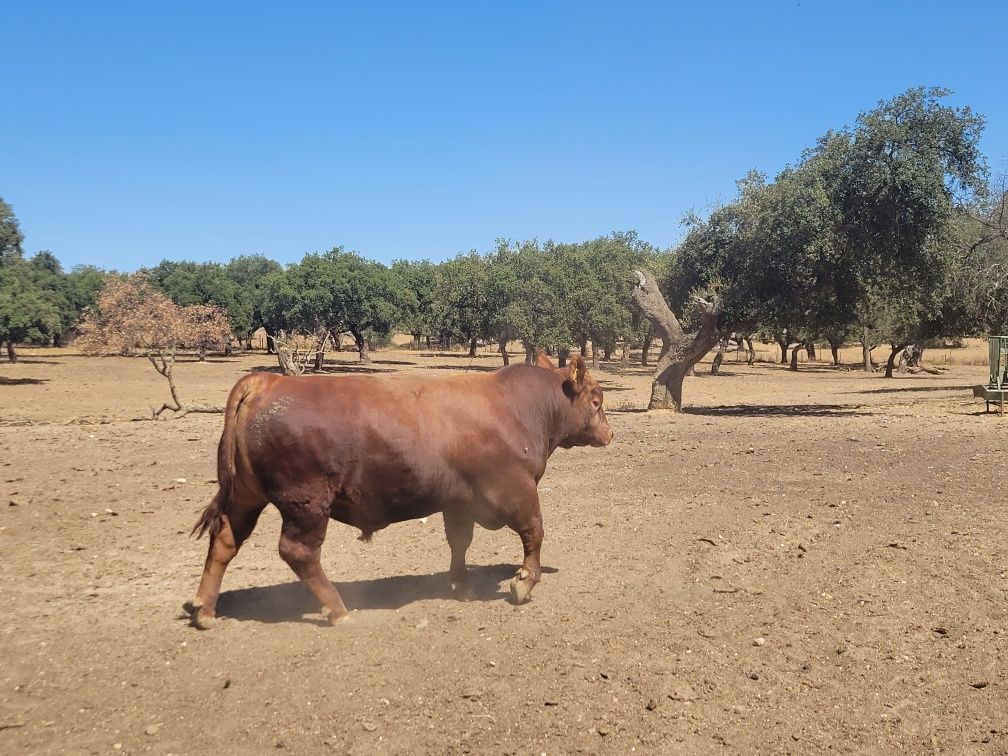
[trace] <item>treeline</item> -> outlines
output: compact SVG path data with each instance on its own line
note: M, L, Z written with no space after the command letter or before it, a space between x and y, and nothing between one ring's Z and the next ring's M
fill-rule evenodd
M145 272L151 284L180 305L214 305L225 312L235 338L249 345L252 333L261 326L273 337L326 334L351 336L362 358L396 331L412 335L415 347L465 344L473 354L479 342L497 344L507 362L506 343L520 341L529 357L538 347L556 351L561 359L573 348L609 359L618 348L642 347L645 360L652 339L649 324L631 304L629 281L635 266L654 272L670 305L689 324L694 296L717 297L723 311L718 322L723 339L756 336L779 343L782 361L825 341L836 353L842 343L861 342L868 370L873 348L886 344L890 372L897 354L917 354L932 338L977 335L1008 327L1008 229L1004 186L992 184L979 144L984 119L969 109L948 106L943 89L912 89L858 117L854 125L826 134L772 180L753 170L738 182L738 196L703 215L689 214L685 239L673 250L659 250L628 231L576 244L500 241L491 252L461 254L444 262L398 260L387 266L338 247L285 266L258 254L238 257L225 264L166 260ZM63 343L71 336L83 310L93 305L104 274L90 267L64 273L50 252L24 259L16 217L0 200L0 338L10 345L24 341Z
M540 346L564 354L572 346L585 350L589 341L610 356L617 342L646 339L646 327L631 309L627 277L634 265L654 265L663 255L631 233L617 233L580 244L500 242L490 254L465 253L443 262L396 260L389 267L340 248L310 255L284 268L263 257L240 257L225 265L164 262L149 271L152 281L180 304L214 303L228 312L237 335L246 340L260 326L273 336L292 333L350 335L365 362L371 345L384 342L394 331L410 334L416 347L464 345L474 354L479 341L497 344L506 363L508 342L522 341L529 356Z

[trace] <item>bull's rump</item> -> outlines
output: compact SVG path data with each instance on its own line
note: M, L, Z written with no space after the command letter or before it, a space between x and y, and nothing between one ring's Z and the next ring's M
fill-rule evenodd
M243 379L245 398L236 418L236 474L280 508L326 505L331 517L370 532L397 521L421 517L459 504L480 509L489 491L498 490L506 477L526 465L509 404L493 374L426 379L413 376L345 376L289 377L261 374Z

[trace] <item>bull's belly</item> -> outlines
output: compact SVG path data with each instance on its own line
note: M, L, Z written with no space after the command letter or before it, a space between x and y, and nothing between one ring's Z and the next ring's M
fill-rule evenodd
M337 521L360 529L366 533L376 531L394 523L426 517L444 510L444 502L428 498L413 497L406 499L393 499L371 498L363 494L358 501L340 497L331 504L329 513L331 518Z

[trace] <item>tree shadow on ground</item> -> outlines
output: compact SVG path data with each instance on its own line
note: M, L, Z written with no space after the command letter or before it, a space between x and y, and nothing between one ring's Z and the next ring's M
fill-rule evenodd
M634 388L612 384L602 384L601 387L605 394L616 393L628 391L632 391Z
M712 407L687 407L682 410L684 414L707 416L737 417L844 417L873 415L877 413L862 410L862 405L814 404L804 404L800 405L723 405Z
M64 361L39 358L26 357L20 354L19 353L16 365L17 364L46 365L60 365L64 364ZM85 357L87 356L82 354L80 355L68 355L66 356Z
M28 377L20 378L11 378L4 376L0 376L0 385L14 386L15 385L36 385L48 382L50 379L41 379Z
M797 371L792 371L788 365L778 363L774 365L777 369L791 373L822 373L833 374L851 372L861 372L849 366L817 365L810 365L807 363L799 363Z
M320 619L303 617L320 611L318 601L301 582L297 580L274 585L239 589L221 592L216 615L242 621L253 621L267 623L303 622L321 624ZM402 575L359 581L334 582L349 610L369 610L398 609L419 601L434 599L452 600L448 574L442 572L432 574ZM511 564L469 566L469 580L477 601L503 600L510 595L508 589L500 590L500 583L513 577L519 566ZM543 573L555 573L558 569L543 567Z
M603 363L598 366L597 372L615 375L653 375L655 367L654 364L646 366L642 366L638 363L633 363L623 366L619 363ZM596 371L595 368L589 367L589 370Z
M901 393L928 392L947 391L971 391L974 385L958 385L954 386L938 385L927 385L925 386L888 387L867 389L857 391L844 392L848 394L864 394Z

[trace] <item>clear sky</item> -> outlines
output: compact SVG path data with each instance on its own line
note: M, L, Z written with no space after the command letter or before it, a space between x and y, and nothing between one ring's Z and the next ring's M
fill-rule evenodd
M859 112L914 85L943 85L989 119L982 146L995 172L1008 170L1008 3L887 2L571 3L470 0L458 3L9 2L1 14L4 71L0 100L0 195L14 207L26 236L26 252L50 248L68 268L84 262L127 271L165 259L221 260L256 251L284 262L340 244L383 262L399 257L440 260L469 249L488 250L497 238L577 241L628 228L662 248L678 241L682 214L733 196L735 180L753 166L772 176L826 130L853 122Z

